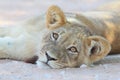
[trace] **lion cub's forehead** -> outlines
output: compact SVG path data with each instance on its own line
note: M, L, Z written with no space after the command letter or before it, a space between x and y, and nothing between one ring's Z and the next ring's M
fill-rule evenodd
M78 41L81 41L84 37L86 34L84 34L84 29L83 31L81 27L83 26L78 24L73 23L75 24L69 23L65 25L53 31L53 32L57 33L62 36L67 37L72 40L74 40L71 38L78 39Z

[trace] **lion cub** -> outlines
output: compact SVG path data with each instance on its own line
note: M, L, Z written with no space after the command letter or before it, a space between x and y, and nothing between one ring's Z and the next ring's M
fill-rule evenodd
M33 59L38 57L37 63L42 63L52 68L59 68L74 67L78 67L83 64L89 65L105 57L110 51L113 53L120 52L120 43L119 45L120 37L120 19L119 13L113 12L89 12L77 14L64 13L58 6L52 5L54 6L50 6L46 13L46 15L39 16L24 23L14 27L0 27L0 58L6 58L25 61L28 62Z

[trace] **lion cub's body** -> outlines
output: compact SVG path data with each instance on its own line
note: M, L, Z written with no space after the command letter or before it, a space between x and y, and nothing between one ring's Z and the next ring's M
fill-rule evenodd
M112 53L120 53L120 42L119 44L120 40L120 13L118 12L112 11L114 12L107 11L109 12L103 11L97 11L95 12L88 12L81 14L84 16L80 16L78 15L77 19L83 22L87 25L88 25L91 30L94 34L102 36L106 38L110 43L112 47L111 52Z
M46 21L45 16L39 16L39 17L32 19L24 23L14 27L0 27L0 58L7 58L19 60L28 61L35 57L33 56L38 56L39 58L38 62L39 61L43 62L46 60L45 56L49 57L52 56L54 57L58 57L57 54L52 54L51 53L50 51L52 51L54 53L52 50L48 51L43 51L45 50L49 50L49 48L53 48L56 52L59 53L59 52L63 52L63 53L60 53L59 58L61 54L64 58L63 54L65 52L67 52L66 50L62 51L61 51L63 47L68 46L68 42L69 43L77 39L75 38L69 38L73 40L67 40L67 38L68 36L61 35L63 36L61 45L66 45L64 46L56 45L56 42L54 43L51 41L51 38L48 39L46 35L52 33L45 27ZM78 26L80 26L80 31L76 28L73 29L72 33L76 32L78 34L79 32L79 36L82 40L81 35L82 33L83 37L94 35L98 35L103 37L109 42L112 46L111 53L120 53L120 43L119 45L120 39L120 14L116 12L109 11L107 12L99 11L97 12L88 12L77 14L64 14L66 15L66 19L64 22L67 20L68 23L66 24L65 25L66 26L70 26L71 30L71 25L73 25L73 27ZM75 67L84 63L88 64L94 62L94 59L93 61L89 61L87 51L81 49L83 49L80 46L81 50L78 49L78 53L80 51L82 50L82 53L79 54L81 59L77 60L77 56L75 55L71 57L70 58L66 57L65 58L61 60L53 58L50 59L53 60L60 60L56 62L62 61L61 62L60 64L62 64L62 62L67 63L59 66L53 65L56 63L49 63L49 67L50 66L53 68L73 67ZM46 26L48 26L48 28L51 26L55 26L55 28L52 28L49 30L54 31L57 27L57 32L61 32L59 31L62 30L60 35L66 33L65 35L69 34L73 35L69 32L69 27L63 28L65 27L58 29L59 26L51 25L52 24L54 24L54 22L50 22L51 24ZM96 43L95 44L96 45L98 45L99 44L103 46L102 43L103 42L95 43L97 42L94 42L98 40L96 39L90 43L88 40L89 44L89 45L94 46L90 44ZM102 52L103 53L105 52L104 56L110 51L110 47L107 48L109 49ZM95 62L104 57L102 56L102 55L98 55L102 57L95 59ZM62 26L64 27L64 23L56 23ZM97 49L99 48L99 50L98 51L105 47L101 47L101 48L97 47ZM86 60L85 61L81 61L79 60L83 60L82 57ZM39 53L45 53L45 55L41 54ZM80 40L80 44L78 47L81 45L81 41ZM82 44L83 45L82 47L87 46ZM93 47L93 51L90 52L94 52L94 48ZM73 58L74 60L74 62L72 62L72 60ZM83 30L81 30L82 29L81 25L82 27L83 25ZM105 44L106 47L109 45ZM48 20L47 24L49 24L49 22ZM55 48L55 50L54 48L54 46L57 46ZM84 53L86 55L81 55ZM84 30L88 30L89 31L84 31ZM68 41L65 44L64 42ZM68 61L66 61L66 58L67 58ZM58 20L54 20L52 21L56 21ZM59 46L61 47L59 50ZM54 12L56 9L55 7ZM48 46L47 48L46 45L48 45ZM84 27L84 26L86 26L88 27ZM87 40L86 37L85 40ZM104 41L104 39L101 40ZM52 46L50 47L49 47L50 45ZM48 52L49 54L50 52L50 56L49 55ZM87 58L84 57L87 56ZM90 60L92 58L91 56ZM77 62L75 62L76 59ZM58 18L59 20L59 15ZM75 25L72 24L74 24L75 22ZM50 44L55 44L53 45ZM73 57L75 56L76 58Z

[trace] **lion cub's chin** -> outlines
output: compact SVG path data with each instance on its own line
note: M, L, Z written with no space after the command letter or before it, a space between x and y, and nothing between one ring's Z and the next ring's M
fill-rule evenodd
M64 64L63 66L58 66L54 64L56 63L52 62L47 64L38 60L39 61L36 61L37 66L42 69L60 69L64 68Z
M39 68L46 69L50 69L51 67L44 63L39 61L36 62L36 63Z
M50 68L55 69L59 69L63 67L54 67L56 66L50 67L48 64L38 61L36 62L38 67L42 69L52 69ZM94 65L87 66L89 65L83 64L82 64L78 67L76 68L84 68L93 66ZM66 68L71 68L69 67L68 67Z

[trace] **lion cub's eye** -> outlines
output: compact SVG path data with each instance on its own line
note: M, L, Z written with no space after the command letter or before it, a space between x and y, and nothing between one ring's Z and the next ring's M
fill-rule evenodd
M55 40L57 40L59 36L59 34L58 33L54 33L53 31L52 36L52 38Z
M67 49L70 51L73 52L78 52L76 47L73 46Z

